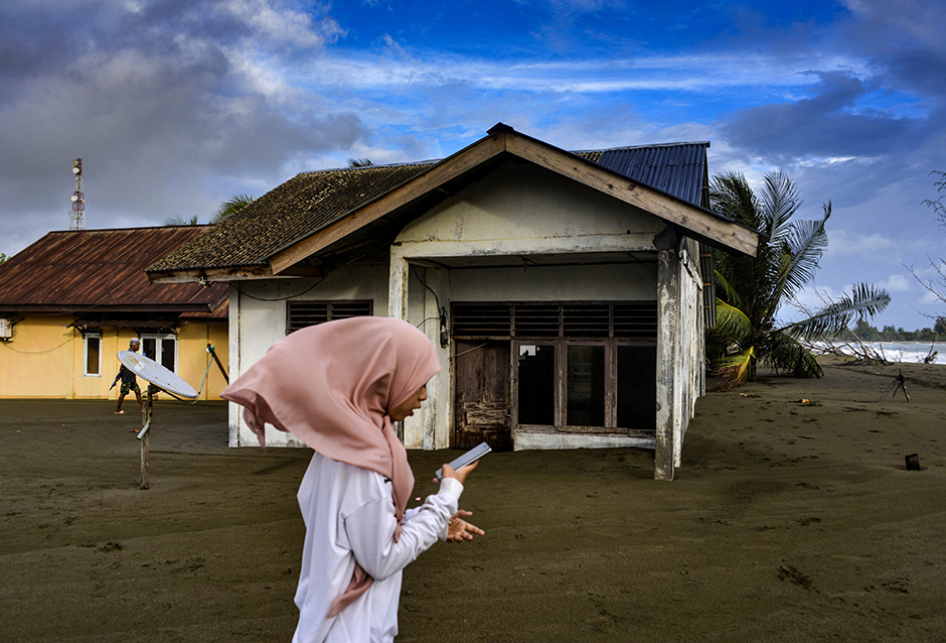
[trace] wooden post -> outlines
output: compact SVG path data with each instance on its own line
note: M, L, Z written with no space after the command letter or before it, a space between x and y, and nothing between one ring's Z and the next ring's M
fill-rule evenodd
M141 453L141 471L140 490L146 490L150 488L149 462L150 456L150 431L153 415L153 407L152 386L149 384L147 391L146 414L146 420L140 433Z

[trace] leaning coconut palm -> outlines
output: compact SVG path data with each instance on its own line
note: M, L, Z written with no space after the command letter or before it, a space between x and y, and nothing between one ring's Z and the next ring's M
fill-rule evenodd
M244 193L233 196L226 201L222 202L211 221L212 224L218 224L230 216L239 211L248 205L254 202L254 197Z
M851 292L800 322L778 324L777 315L783 303L792 302L802 287L812 279L827 243L825 225L831 214L831 203L824 204L824 219L812 221L791 221L801 204L793 182L781 172L765 176L764 188L757 197L741 173L715 177L711 190L711 203L715 210L760 233L761 239L756 258L742 258L717 252L717 324L707 332L707 348L717 375L723 379L717 390L726 390L755 377L757 364L762 362L781 372L797 377L820 377L823 371L812 354L799 340L829 339L842 332L855 317L864 318L883 310L891 299L884 290L865 284L857 284Z

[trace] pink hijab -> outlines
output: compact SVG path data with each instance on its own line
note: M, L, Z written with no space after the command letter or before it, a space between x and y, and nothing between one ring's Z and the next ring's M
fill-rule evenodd
M265 446L265 422L292 434L318 452L334 460L374 471L392 480L393 497L398 523L402 519L414 482L405 449L396 436L388 411L405 401L441 369L435 350L426 335L405 321L391 318L358 317L321 324L297 331L274 344L264 356L221 393L220 397L244 405L244 420L257 435L261 445ZM330 616L334 616L370 586L372 579L357 565L355 575L344 595L336 600Z

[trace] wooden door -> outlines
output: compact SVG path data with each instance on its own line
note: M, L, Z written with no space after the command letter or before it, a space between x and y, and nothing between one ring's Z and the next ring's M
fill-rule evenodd
M508 450L512 448L510 425L510 343L506 341L473 341L455 340L456 399L455 410L455 448L470 449L485 440L494 450Z

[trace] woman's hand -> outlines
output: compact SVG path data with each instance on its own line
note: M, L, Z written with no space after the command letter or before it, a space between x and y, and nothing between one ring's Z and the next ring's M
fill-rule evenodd
M444 464L442 467L442 476L445 478L455 478L462 484L464 483L466 478L479 464L479 460L478 460L470 464L460 468L459 470L455 470L448 464ZM434 481L439 483L435 477Z
M450 518L448 526L447 542L460 542L472 540L475 534L481 536L485 534L483 530L459 517L461 516L468 517L472 515L472 512L460 510Z

